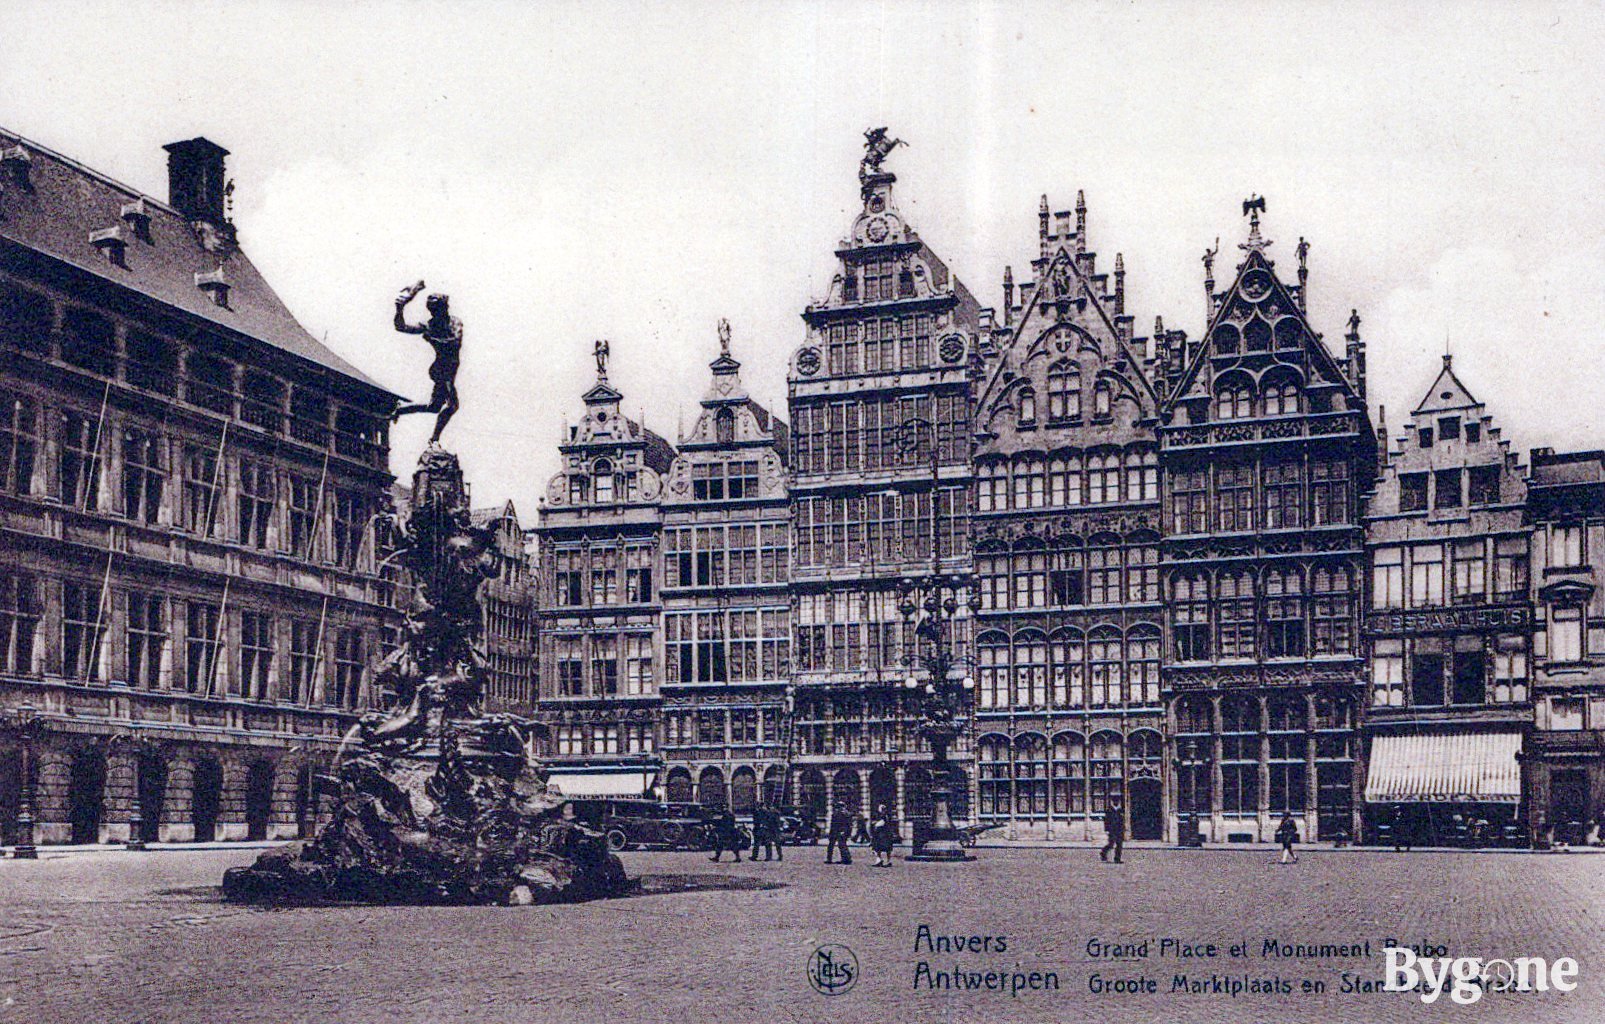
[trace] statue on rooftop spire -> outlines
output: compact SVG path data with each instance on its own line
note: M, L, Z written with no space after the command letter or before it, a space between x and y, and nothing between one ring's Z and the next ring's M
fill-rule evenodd
M726 318L721 318L718 322L718 334L721 351L721 355L728 358L730 354L731 326Z
M595 359L599 380L605 381L607 377L607 364L610 353L609 341L600 338L593 343L593 355Z
M893 149L900 145L907 145L902 139L887 139L888 128L883 127L866 130L864 134L866 151L861 163L860 177L864 178L876 173L880 173L883 162Z

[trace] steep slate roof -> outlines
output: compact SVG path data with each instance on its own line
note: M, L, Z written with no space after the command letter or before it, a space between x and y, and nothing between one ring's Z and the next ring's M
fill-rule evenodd
M0 150L20 146L27 152L26 186L7 174L0 197L0 237L221 327L249 337L391 395L389 391L318 341L298 322L237 245L221 257L205 249L198 233L175 208L1 128ZM118 226L126 243L123 267L116 264L88 240L91 233ZM220 265L229 288L228 307L218 306L196 283L195 274L216 272ZM136 237L122 216L124 205L142 199L149 222L148 242Z

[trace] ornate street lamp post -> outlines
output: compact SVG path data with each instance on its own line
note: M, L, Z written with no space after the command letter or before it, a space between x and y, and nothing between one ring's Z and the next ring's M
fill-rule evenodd
M38 854L35 846L33 744L40 726L34 707L29 703L24 703L13 712L15 726L21 742L21 778L19 809L16 821L19 841L13 849L13 859L37 859Z
M973 684L953 650L952 628L962 598L973 611L979 608L979 596L971 573L947 572L942 568L940 547L941 523L938 481L939 455L933 423L922 419L910 419L901 424L894 439L903 452L917 451L922 434L928 435L931 466L931 540L929 573L925 577L903 579L898 586L899 610L906 623L913 626L914 640L904 661L911 671L904 685L918 695L921 713L920 731L932 747L931 822L916 841L910 860L950 862L975 859L965 852L951 816L953 781L948 752L970 710ZM923 683L913 672L914 667L926 670Z

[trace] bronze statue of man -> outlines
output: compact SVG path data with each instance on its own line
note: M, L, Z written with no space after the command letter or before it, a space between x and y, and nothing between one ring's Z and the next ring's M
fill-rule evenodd
M437 445L444 429L459 407L455 378L459 368L463 334L461 321L449 314L449 297L444 294L430 294L425 301L430 317L424 324L413 325L406 322L405 307L426 286L422 280L403 289L396 299L394 326L398 332L422 335L435 352L435 358L428 372L434 387L429 402L401 406L392 413L392 420L414 413L436 413L437 417L430 444Z

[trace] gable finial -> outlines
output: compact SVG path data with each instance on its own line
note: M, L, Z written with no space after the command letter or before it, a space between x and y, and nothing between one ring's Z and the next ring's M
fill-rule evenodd
M1243 201L1243 214L1250 217L1250 232L1247 242L1238 246L1246 252L1263 252L1271 243L1262 237L1260 231L1260 214L1266 210L1266 202L1263 196L1256 194Z
M722 357L728 358L730 354L730 348L731 330L729 322L726 318L721 317L718 322L717 328Z

